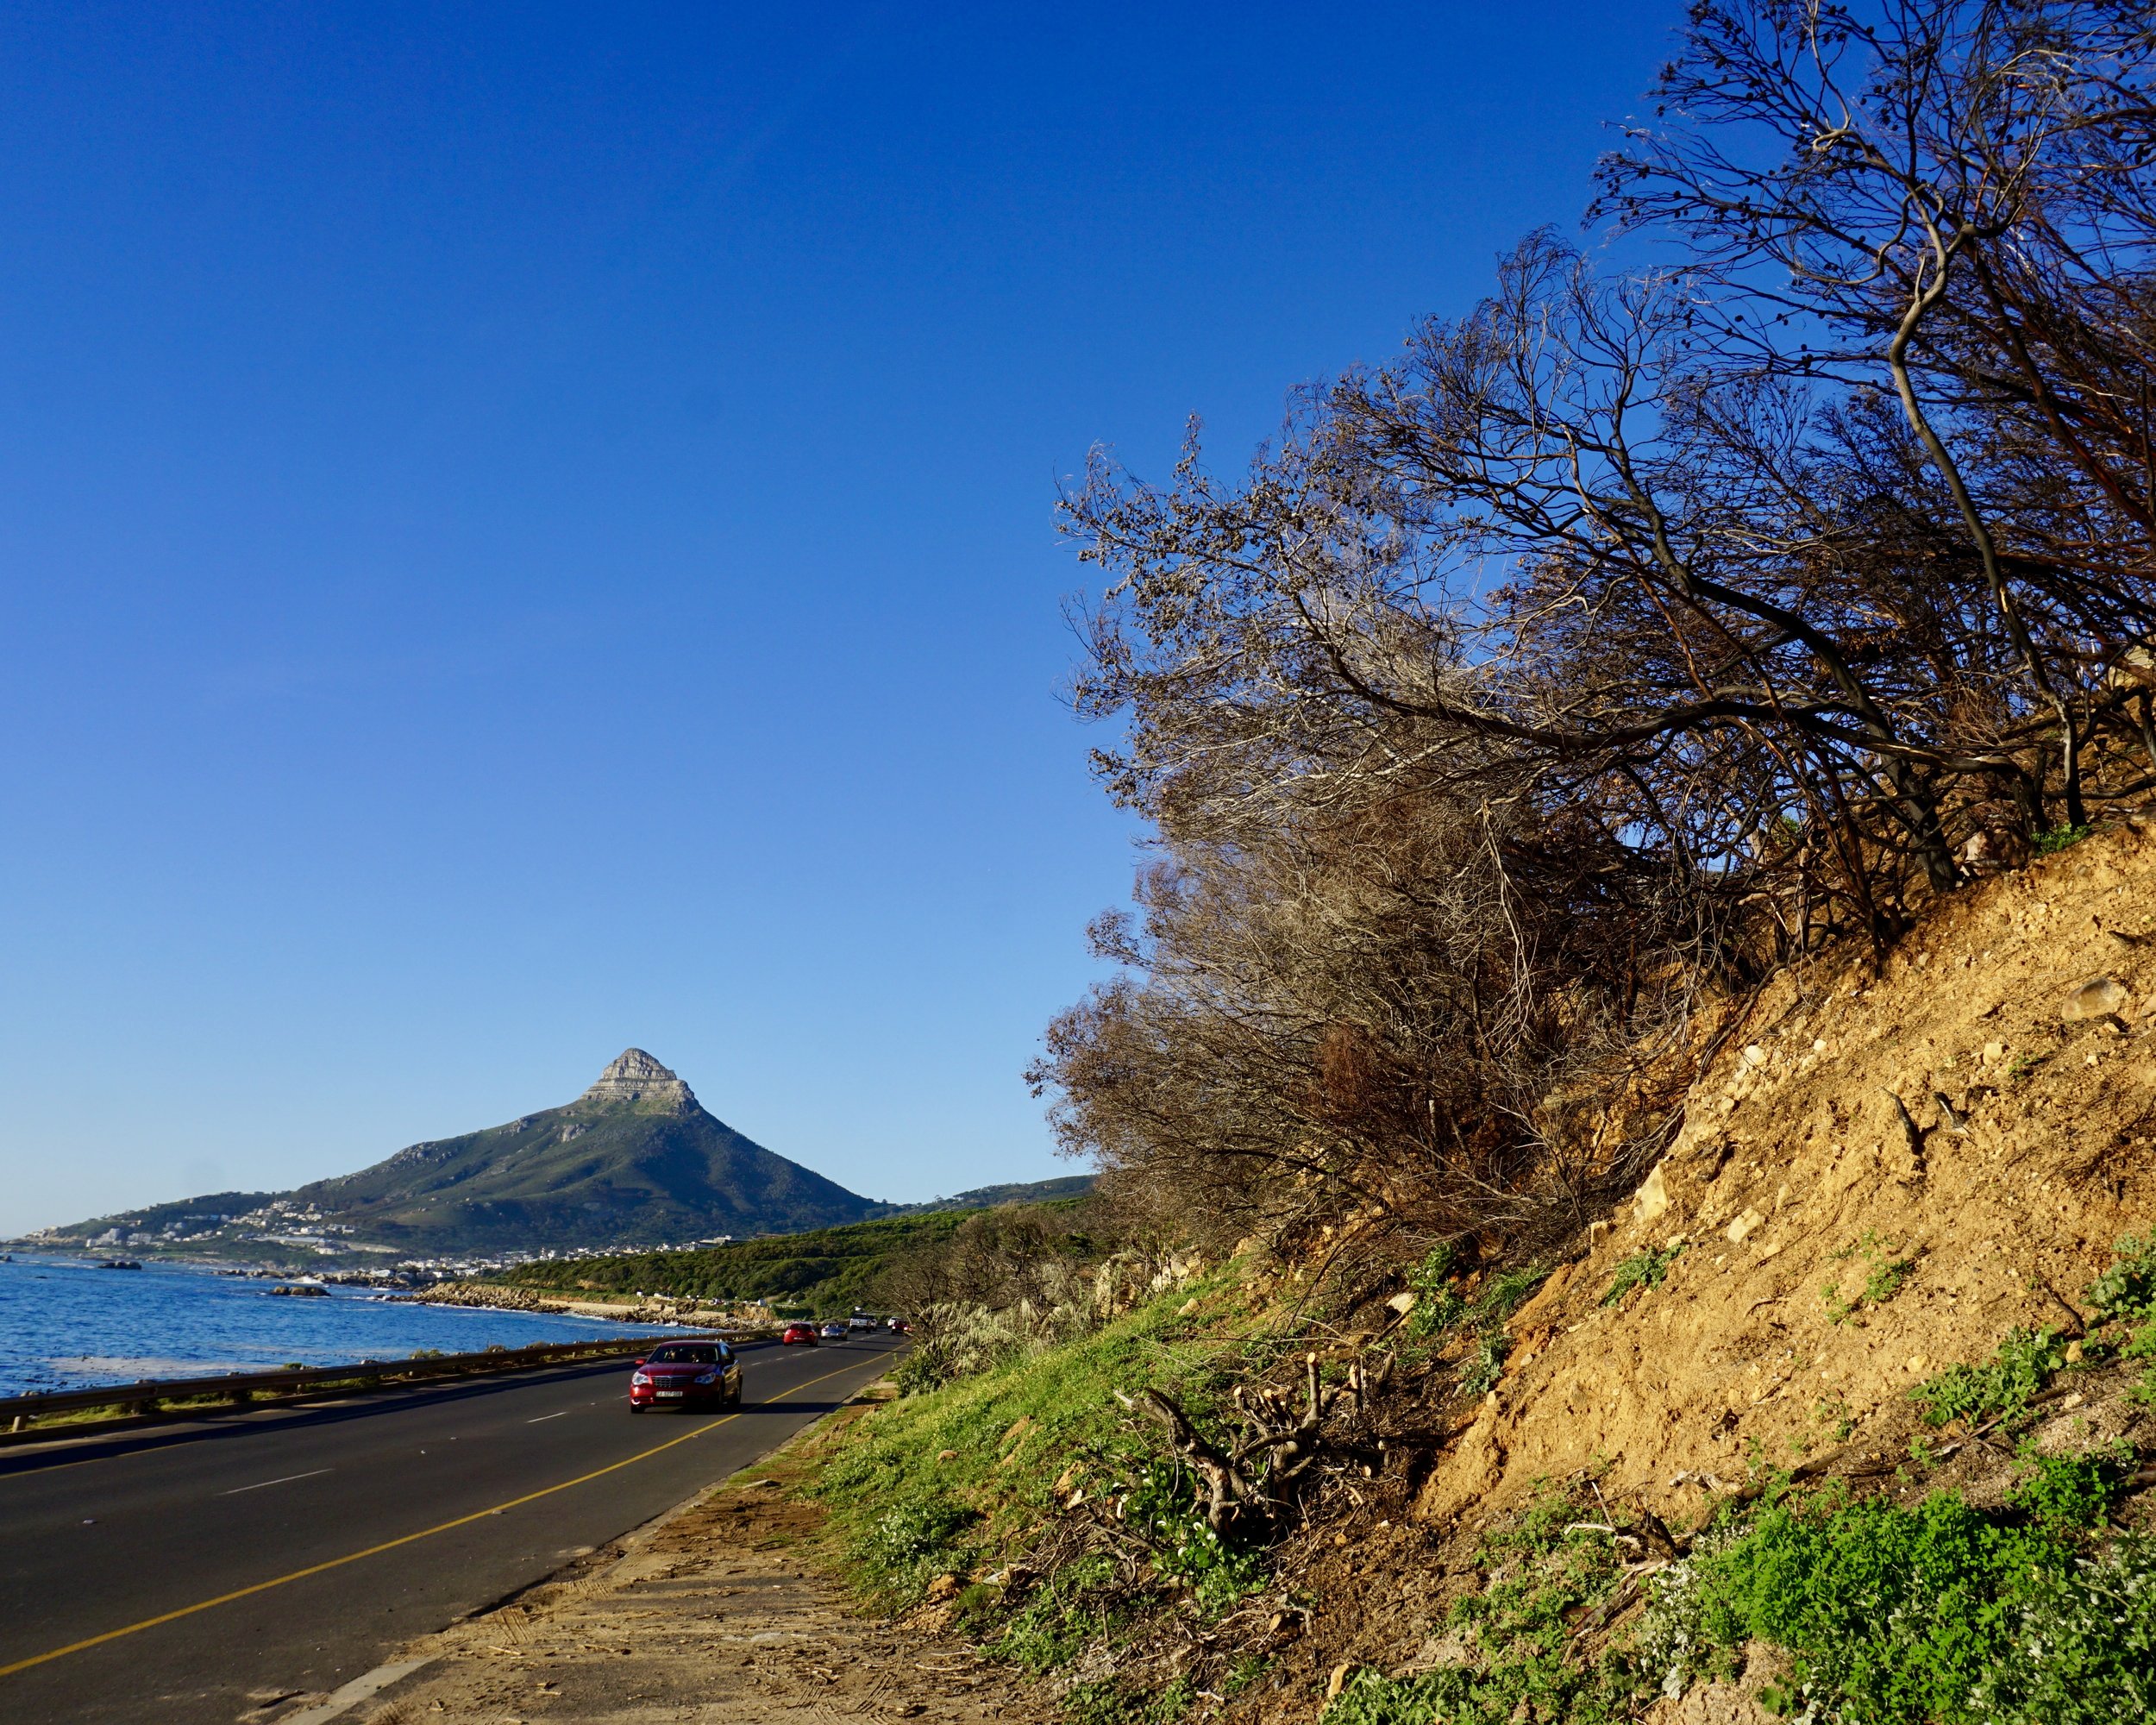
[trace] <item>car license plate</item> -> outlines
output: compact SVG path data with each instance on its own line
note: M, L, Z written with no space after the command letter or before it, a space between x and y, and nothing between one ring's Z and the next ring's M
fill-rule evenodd
M680 1390L659 1390L655 1393L657 1399L681 1399L686 1392Z

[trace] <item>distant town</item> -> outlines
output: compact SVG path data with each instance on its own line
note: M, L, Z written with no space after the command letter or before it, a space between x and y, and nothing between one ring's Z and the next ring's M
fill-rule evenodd
M526 1264L709 1248L734 1244L741 1236L728 1234L670 1241L624 1242L428 1256L399 1256L398 1248L355 1238L354 1225L329 1220L316 1205L280 1198L241 1213L199 1211L151 1221L141 1215L119 1215L97 1233L47 1226L0 1244L29 1251L124 1251L187 1261L251 1261L281 1273L307 1259L335 1259L363 1254L392 1260L367 1264L304 1263L309 1273L340 1284L407 1288L496 1274Z

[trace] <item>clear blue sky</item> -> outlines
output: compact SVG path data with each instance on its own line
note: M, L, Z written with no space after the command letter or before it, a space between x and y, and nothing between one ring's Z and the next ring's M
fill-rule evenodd
M1679 4L1144 7L141 5L0 8L0 1206L5 1232L216 1187L282 1187L567 1099L630 1043L674 1065L722 1119L862 1192L900 1200L1065 1171L1018 1077L1046 1019L1089 981L1081 925L1126 891L1134 836L1086 778L1087 735L1056 699L1074 654L1057 606L1081 574L1052 532L1053 488L1096 440L1163 474L1190 412L1229 460L1274 427L1290 383L1393 348L1413 317L1471 304L1499 248L1536 223L1576 224L1607 122L1638 111Z

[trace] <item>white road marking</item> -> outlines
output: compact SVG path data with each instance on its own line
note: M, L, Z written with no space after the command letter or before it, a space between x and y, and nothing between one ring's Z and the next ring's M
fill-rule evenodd
M329 1468L324 1468L236 1488L217 1494L222 1495L233 1495L274 1485L318 1476L335 1470Z
M560 1410L555 1413L527 1421L527 1423L538 1423L555 1418L564 1417L567 1410Z
M323 1703L280 1720L279 1725L324 1725L370 1697L432 1662L424 1658L381 1665L333 1691Z

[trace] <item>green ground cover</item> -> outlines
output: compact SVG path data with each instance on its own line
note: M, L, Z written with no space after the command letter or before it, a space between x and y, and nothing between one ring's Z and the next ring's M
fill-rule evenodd
M664 1294L734 1302L768 1299L784 1314L842 1317L858 1306L877 1310L887 1307L887 1273L903 1255L950 1241L969 1212L947 1211L868 1221L799 1233L749 1239L688 1251L642 1252L526 1264L494 1279L539 1291Z

